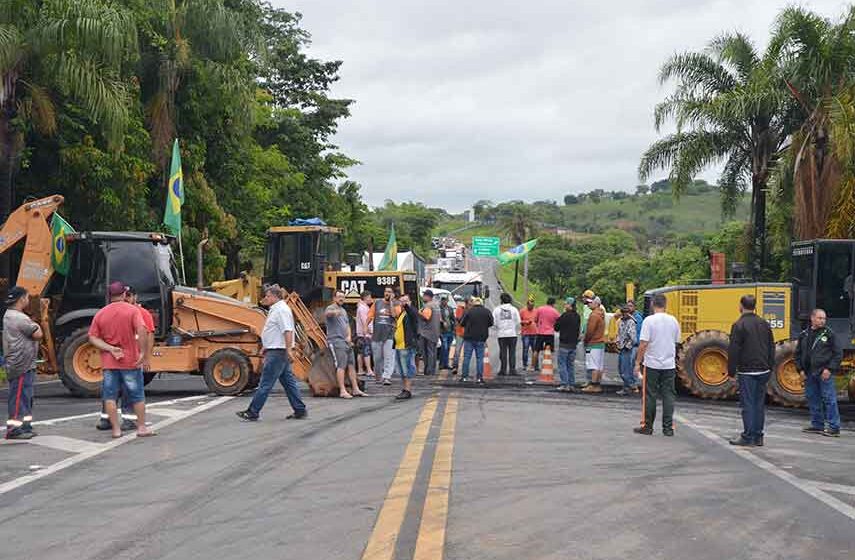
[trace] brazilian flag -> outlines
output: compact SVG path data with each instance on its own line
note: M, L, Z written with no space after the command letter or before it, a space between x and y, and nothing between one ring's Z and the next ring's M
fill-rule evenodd
M66 236L75 232L71 225L60 216L59 213L54 213L52 218L51 225L52 248L51 253L51 262L53 267L56 272L62 275L67 275L70 267L70 258L68 254Z
M498 261L500 265L506 265L524 258L537 244L538 240L537 239L533 239L506 251L498 256Z
M168 183L168 190L163 222L174 235L180 235L181 229L181 209L184 202L184 192L183 175L178 141L176 138L173 145L172 157L170 171L170 177Z
M377 269L379 271L397 271L397 244L394 226L394 224L392 224L385 251L381 261Z

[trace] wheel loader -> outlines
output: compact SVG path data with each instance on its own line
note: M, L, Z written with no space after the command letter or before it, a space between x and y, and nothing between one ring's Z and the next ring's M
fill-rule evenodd
M12 213L0 231L0 253L10 250L25 239L16 283L27 290L33 301L30 313L40 324L45 334L41 350L40 373L56 374L72 393L79 396L96 396L100 393L101 375L100 352L88 342L88 329L93 317L108 301L106 287L115 280L136 288L140 303L152 312L155 322L155 344L152 351L150 371L144 373L147 384L157 373L189 373L203 375L210 390L219 395L235 395L256 385L260 374L261 358L260 336L266 316L262 309L221 295L179 285L168 236L158 233L134 232L84 232L53 236L47 221L63 202L63 196L56 195L25 203ZM313 394L324 395L338 391L330 369L312 356L327 345L325 336L296 295L289 295L287 302L294 312L297 324L296 345L291 354L296 377L308 382ZM67 275L55 274L51 257L54 250L70 260Z
M801 406L805 404L804 386L793 359L798 334L809 325L811 310L822 307L828 315L828 325L834 332L844 352L841 375L849 376L848 389L850 401L855 401L855 302L853 283L855 268L855 240L823 240L798 241L792 245L792 283L757 283L663 287L645 292L645 315L651 312L650 303L653 295L661 293L666 296L669 313L676 317L681 326L682 340L679 348L677 374L683 385L693 394L702 398L721 399L736 395L737 381L727 376L727 356L730 328L739 316L738 302L742 295L753 294L757 301L757 313L769 322L776 342L775 367L768 384L768 394L773 401L786 406Z

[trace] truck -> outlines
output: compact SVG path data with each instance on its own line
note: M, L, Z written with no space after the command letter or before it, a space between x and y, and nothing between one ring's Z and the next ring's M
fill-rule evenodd
M682 330L682 338L678 354L677 374L684 387L699 397L714 399L729 398L737 393L736 381L727 375L727 356L730 326L738 317L738 301L742 295L750 294L756 297L758 314L769 322L776 343L775 366L767 387L770 399L785 406L801 406L805 403L804 384L794 362L796 339L802 330L809 327L810 313L815 308L824 308L828 317L828 325L834 332L843 351L842 373L849 377L847 387L850 400L855 401L855 378L851 375L855 367L855 288L852 283L855 272L855 240L818 239L797 242L792 245L792 281L784 283L755 283L673 286L649 290L644 295L645 314L650 313L650 300L658 292L666 296L669 312L677 318Z
M481 272L470 272L459 269L447 272L439 272L435 274L431 280L431 287L447 290L456 298L461 300L474 296L484 298L488 298L490 293L489 286L483 281Z

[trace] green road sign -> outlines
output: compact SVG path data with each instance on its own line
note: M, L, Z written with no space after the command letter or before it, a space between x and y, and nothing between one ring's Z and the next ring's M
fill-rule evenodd
M472 238L472 251L474 256L479 257L498 257L500 250L500 237L479 237L477 236Z

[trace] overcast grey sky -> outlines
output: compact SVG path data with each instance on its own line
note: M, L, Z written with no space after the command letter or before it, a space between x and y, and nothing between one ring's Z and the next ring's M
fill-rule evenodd
M313 35L312 56L344 61L334 95L355 99L351 117L342 123L336 140L345 153L363 162L349 174L363 185L364 197L372 207L388 199L421 201L458 212L478 199L507 200L562 199L565 193L595 189L632 189L637 183L636 170L640 154L656 136L652 121L652 107L668 91L657 83L658 66L674 52L703 48L709 40L725 30L740 30L764 46L777 13L792 2L769 0L640 0L604 1L530 0L510 2L502 0L272 0L275 5L304 14L303 27ZM835 19L848 3L837 0L814 0L800 4ZM713 181L717 174L711 170L705 177Z

